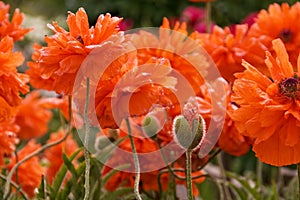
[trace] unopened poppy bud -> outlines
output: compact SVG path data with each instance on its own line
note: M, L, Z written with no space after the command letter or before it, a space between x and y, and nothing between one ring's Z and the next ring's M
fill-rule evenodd
M199 145L203 136L205 129L205 123L202 117L200 115L198 119L194 119L192 122L192 128L188 120L182 115L180 115L175 118L173 122L173 132L175 140L182 148L189 150L196 150Z
M145 117L142 123L142 128L145 134L149 137L153 139L155 138L157 133L158 133L161 128L160 129L160 124L158 120L155 116L149 115Z
M204 134L205 134L206 129L206 125L204 120L202 116L200 114L198 120L196 119L193 120L192 128L193 136L194 134L194 139L191 145L191 146L195 146L195 147L191 149L197 149L199 146Z

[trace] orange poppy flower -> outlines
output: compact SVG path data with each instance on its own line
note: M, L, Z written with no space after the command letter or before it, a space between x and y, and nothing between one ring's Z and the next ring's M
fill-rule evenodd
M109 14L99 16L95 26L90 28L87 15L84 9L80 8L75 14L69 12L67 20L69 31L67 31L62 28L54 21L52 25L48 24L48 26L55 34L51 36L45 36L45 41L48 45L44 47L36 46L32 58L33 62L28 62L29 69L27 72L31 77L30 83L36 88L49 89L56 91L58 93L67 95L72 93L72 91L76 75L83 61L91 51L106 40L112 35L118 32L118 28L117 26L122 19L117 17L113 17Z
M29 88L26 84L29 80L28 76L24 74L18 73L16 67L22 65L24 58L21 52L13 52L13 39L7 36L0 40L0 61L1 65L0 72L0 95L9 105L14 107L18 106L21 102L21 98L18 93L26 94L29 90Z
M176 83L176 79L171 74L171 69L169 61L165 59L151 58L142 68L133 64L131 68L133 70L124 72L120 68L119 72L114 79L108 80L100 80L97 88L95 101L96 111L101 128L117 128L124 117L133 116L145 116L155 104L160 105L171 109L177 101L171 90ZM129 98L128 106L125 104ZM164 87L158 84L159 83L164 84ZM113 114L118 114L118 116L113 116Z
M0 122L0 139L1 137L0 144L0 169L2 165L3 166L5 157L6 158L9 158L16 149L16 146L15 146L19 141L19 140L16 133L19 131L19 127L12 121L14 120L8 120L6 121Z
M243 67L241 65L242 59L247 59L250 63L254 63L259 65L264 63L264 50L267 49L254 38L248 35L248 27L245 23L245 25L236 25L235 30L235 34L232 33L229 27L222 28L214 25L212 33L199 33L195 32L191 34L191 38L192 38L199 42L212 58L217 66L223 78L232 83L235 78L233 75L234 73L243 71Z
M257 16L256 22L252 25L249 31L249 35L258 39L262 43L272 52L272 40L279 38L282 40L289 55L290 61L296 70L297 60L300 48L300 34L299 32L300 26L298 22L300 13L300 3L298 2L291 6L287 3L282 3L281 5L274 3L269 6L268 10L261 10ZM261 49L257 49L258 53L261 54Z
M21 139L28 139L37 137L41 136L47 132L48 130L48 123L51 119L52 115L51 111L47 108L40 95L38 91L33 91L24 98L21 104L15 117L15 120L16 124L20 126L20 130L17 136Z
M63 163L62 154L64 153L68 156L72 155L78 148L78 147L77 143L73 140L71 136L68 136L66 140L61 143L50 148L46 150L44 156L47 160L49 165L47 166L46 173L46 177L47 181L51 184L56 174L59 170L61 166ZM47 143L51 143L55 141L59 140L64 137L65 133L66 134L64 130L59 130L58 132L54 133L51 134L50 138L47 142Z
M203 78L198 71L202 69L203 75L206 75L206 69L209 65L198 44L193 41L188 39L186 27L185 23L181 24L177 22L171 32L168 19L164 18L163 24L159 30L159 37L147 31L140 31L139 33L126 35L127 39L132 42L137 52L129 61L127 68L122 65L112 70L106 70L103 76L104 78L100 79L96 93L96 111L100 124L102 128L117 128L123 118L130 116L142 116L147 114L153 105L158 104L169 109L169 114L172 116L179 112L178 106L179 102L174 93L175 90L185 96L188 81L194 93L199 92L199 84L203 82ZM117 117L113 116L113 113L120 115ZM116 72L112 77L111 71ZM199 59L200 54L204 59ZM180 78L174 71L181 75ZM129 105L122 104L129 102ZM182 83L183 79L187 81ZM197 65L197 70L194 65ZM138 66L136 63L137 58Z
M236 126L241 133L254 139L253 150L261 161L276 166L281 166L300 163L300 141L299 137L300 127L300 72L300 56L298 60L297 72L293 70L293 67L289 60L288 54L281 39L277 39L272 42L276 57L273 57L270 52L266 52L266 64L271 75L271 79L260 72L244 60L243 65L246 69L244 72L236 74L237 79L234 83L233 88L234 93L232 99L240 106L232 113L232 117L235 122Z
M138 64L142 65L148 62L152 57L159 58L163 58L167 60L172 68L177 71L186 78L196 93L200 92L199 91L198 85L204 82L204 79L207 72L208 64L205 59L203 53L199 48L198 44L189 38L188 34L186 22L180 23L176 22L173 28L170 27L169 19L164 18L159 30L159 36L143 31L138 34L134 34L131 39L137 50ZM204 58L199 60L199 56ZM200 70L202 74L198 74Z
M24 38L24 35L30 31L32 29L25 29L21 27L21 25L24 19L24 14L19 11L21 10L17 9L16 8L12 17L11 22L9 21L10 19L9 10L10 6L8 4L4 4L1 0L0 5L0 37L1 39L5 37L5 36L9 36L13 38L14 41L20 40Z
M17 173L14 174L13 179L15 182L17 179L17 184L21 186L22 190L23 190L27 193L30 198L34 197L34 192L36 188L40 185L41 178L44 173L44 169L41 165L40 160L38 156L34 156L25 162L21 164L18 168ZM18 153L18 160L21 160L36 150L41 146L36 144L32 141L28 142L25 147L21 149ZM9 170L14 166L17 161L15 156L14 158L8 167L10 169Z
M0 111L0 122L3 122L13 118L15 115L17 111L17 107L12 106L8 104L4 98L0 96L0 106L1 104Z

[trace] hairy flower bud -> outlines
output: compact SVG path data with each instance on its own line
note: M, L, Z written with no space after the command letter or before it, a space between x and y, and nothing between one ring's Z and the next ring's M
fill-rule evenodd
M205 124L204 120L200 114L199 118L192 121L192 125L190 125L189 121L183 115L179 115L174 119L173 124L173 132L175 140L182 148L189 150L194 150L198 148L202 138L205 131Z
M157 133L158 133L161 128L160 129L160 124L158 120L155 116L151 115L147 115L149 116L146 116L142 122L142 128L145 134L149 137L153 139L155 138Z

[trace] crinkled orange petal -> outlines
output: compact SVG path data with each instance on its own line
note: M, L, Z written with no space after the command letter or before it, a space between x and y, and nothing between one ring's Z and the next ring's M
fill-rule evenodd
M258 143L254 143L253 147L253 151L257 154L256 155L260 160L261 161L274 166L282 166L287 165L296 164L299 162L300 158L300 144L299 139L296 145L292 146L288 146L283 143L285 142L280 139L280 132L278 131L273 134L269 139Z

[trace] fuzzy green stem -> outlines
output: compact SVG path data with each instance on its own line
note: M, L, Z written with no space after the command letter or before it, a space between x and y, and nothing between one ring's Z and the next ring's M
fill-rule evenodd
M167 168L168 172L170 172L170 176L169 185L171 189L171 190L168 192L173 194L170 196L173 196L175 200L176 198L176 188L175 181L176 175L172 170L172 168L174 167L169 166L169 165L165 156L165 155L161 149L162 149L162 147L160 143L156 137L156 143L157 143L159 147L160 153L165 164ZM162 172L160 171L157 178L158 178L159 193L159 196L162 192L162 186L160 181ZM175 164L173 163L172 163L172 166ZM185 181L185 178L184 179Z
M135 175L134 190L134 192L137 200L142 200L142 199L139 192L140 173L140 167L138 158L137 154L136 149L132 135L131 127L130 126L129 120L130 119L126 118L126 124L128 129L128 133L130 141L132 148L133 157L134 161L136 177Z
M297 166L298 180L298 199L300 199L300 163L298 163Z
M20 192L20 193L24 199L25 200L29 200L29 198L26 193L22 190L18 184L12 181L11 180L11 185L15 188L16 188L17 191ZM5 180L6 180L6 177L1 174L0 175L0 179Z
M89 77L87 77L86 82L86 99L84 113L84 124L85 130L84 149L84 156L86 165L85 170L85 182L84 187L85 189L84 200L88 200L89 198L90 187L89 183L90 177L90 155L88 150L89 140L89 128L90 130L88 116L89 96L89 88L90 82Z
M211 29L211 2L207 2L206 5L206 32L209 33L210 33Z
M261 160L257 159L256 173L257 179L257 184L259 187L258 189L261 194L262 190L262 186L261 188L262 182L262 177L263 163L259 161Z
M227 186L226 185L226 174L222 159L222 154L218 154L217 157L217 161L220 168L221 176L221 177L224 181L223 185L222 183L223 186L225 198L226 200L230 200L232 199L230 193L230 192Z
M189 148L186 152L186 174L187 190L188 200L193 200L193 196L192 179L192 172L191 168L192 164L192 160L191 153L192 155L192 150L189 150Z

